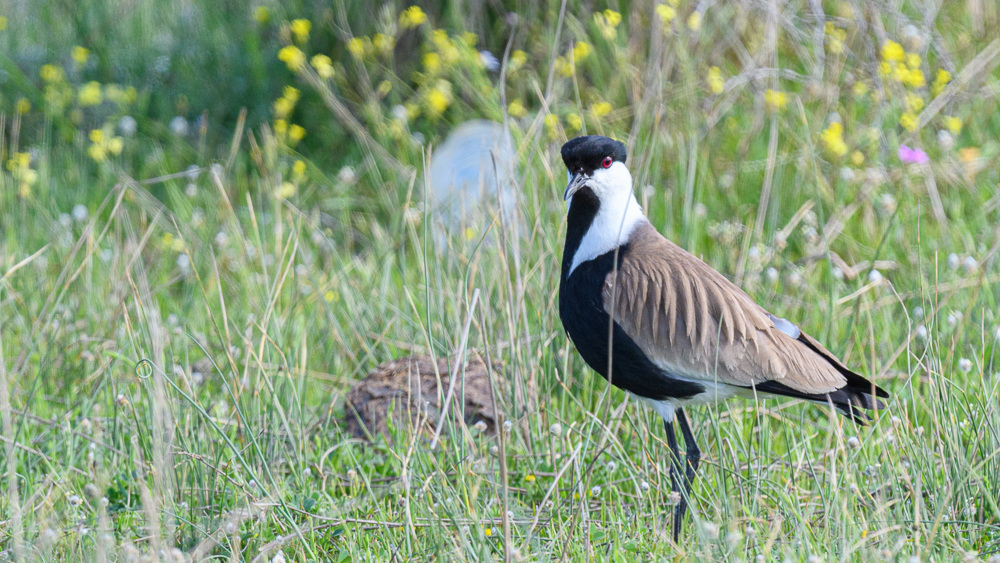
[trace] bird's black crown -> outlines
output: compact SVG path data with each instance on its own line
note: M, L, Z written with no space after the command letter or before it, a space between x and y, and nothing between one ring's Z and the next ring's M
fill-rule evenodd
M589 173L600 167L603 160L610 156L615 161L625 163L627 157L625 145L621 142L602 136L591 135L577 137L568 141L562 146L561 153L564 163L569 171L573 172L582 171Z

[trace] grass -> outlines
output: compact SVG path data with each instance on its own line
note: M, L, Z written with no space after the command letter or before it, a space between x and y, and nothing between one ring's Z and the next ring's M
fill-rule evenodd
M677 5L674 16L647 3L622 4L617 27L576 2L514 5L516 32L491 4L441 9L413 30L397 27L404 6L290 4L234 14L206 2L183 3L201 15L199 33L174 37L169 45L211 54L195 72L176 53L164 78L124 72L156 58L149 18L170 30L186 22L181 3L168 10L142 0L121 14L94 0L76 21L61 18L60 4L5 5L0 112L0 405L5 462L0 491L0 556L7 559L446 560L987 560L1000 554L1000 383L997 372L1000 116L997 43L1000 15L991 3L790 3L777 11L751 2ZM893 395L869 427L856 427L824 409L792 401L732 402L689 412L704 456L681 546L669 541L667 449L657 416L608 386L583 363L562 331L555 308L564 222L560 143L584 130L625 138L639 198L656 228L732 278L772 312L791 319ZM503 361L493 380L510 430L495 438L459 425L446 426L437 449L404 427L369 445L342 430L346 390L378 363L410 353L448 355L457 351L468 321L468 347ZM506 120L517 144L518 229L497 220L435 243L437 226L425 202L423 163L454 123L478 116ZM302 51L330 55L336 75L322 80L311 65L291 72L276 54L294 39L285 20L310 18L312 32ZM879 71L890 39L917 53L926 84L916 87ZM137 88L136 100L81 106L79 92L89 81ZM253 78L244 98L198 88L205 75L230 77L237 66ZM308 134L298 144L283 132L273 102L289 84L301 91L285 124L304 124ZM93 129L124 138L121 154L93 152ZM930 164L903 164L896 153L901 143L926 150ZM475 49L489 49L508 65L502 74L483 68ZM54 87L37 77L45 62L65 68L65 80ZM76 69L69 52L81 43L95 56ZM391 56L377 53L377 32L396 37ZM63 21L64 32L39 36L37 21ZM433 71L422 55L433 52L456 60ZM191 124L186 135L170 131L175 114ZM138 133L122 134L123 116L138 120ZM123 36L135 38L134 58L124 58ZM899 123L908 112L920 120L912 133ZM350 37L364 38L359 57L349 53ZM462 43L465 29L478 32L477 44ZM939 67L951 74L948 84L935 85ZM452 99L437 113L435 91Z

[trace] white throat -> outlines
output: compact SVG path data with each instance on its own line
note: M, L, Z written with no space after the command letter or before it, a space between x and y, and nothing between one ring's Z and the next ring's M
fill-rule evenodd
M600 206L598 211L575 253L567 276L571 275L580 264L614 250L621 245L627 242L637 227L647 220L632 191L631 178L623 164L617 163L607 171L607 178L601 178L599 174L595 174L594 182L591 186L600 200ZM613 170L618 166L622 170ZM627 178L622 177L623 170Z

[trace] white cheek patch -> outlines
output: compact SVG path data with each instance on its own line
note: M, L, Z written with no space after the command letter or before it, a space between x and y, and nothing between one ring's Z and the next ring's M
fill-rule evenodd
M581 263L608 253L627 241L637 226L646 220L641 208L632 191L632 181L630 173L623 163L616 162L609 169L596 169L591 180L588 184L600 200L600 207L593 221L584 236L575 254L569 272L570 276Z

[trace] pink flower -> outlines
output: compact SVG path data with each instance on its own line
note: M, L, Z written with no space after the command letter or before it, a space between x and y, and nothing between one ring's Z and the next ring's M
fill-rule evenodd
M929 158L926 152L919 148L912 148L904 144L901 144L898 149L898 157L903 163L914 164L925 164L929 162Z

